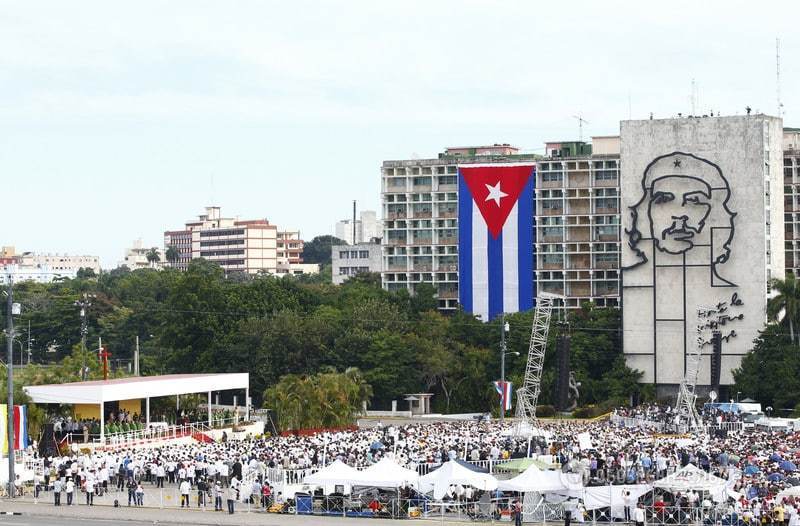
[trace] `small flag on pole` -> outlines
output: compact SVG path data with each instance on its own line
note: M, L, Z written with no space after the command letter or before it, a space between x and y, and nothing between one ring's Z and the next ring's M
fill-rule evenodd
M501 408L507 411L512 409L512 404L511 406L512 399L512 383L507 381L505 382L499 381L495 381L494 383L496 391L500 396Z

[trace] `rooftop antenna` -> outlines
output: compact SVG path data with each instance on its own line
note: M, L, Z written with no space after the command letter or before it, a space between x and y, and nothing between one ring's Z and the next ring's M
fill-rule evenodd
M692 78L691 83L690 104L691 102L691 115L698 115L696 110L698 103L697 83L694 78Z
M581 117L583 116L577 115L573 115L573 118L577 119L579 122L579 142L583 142L583 124L588 124L590 123Z
M354 245L357 243L356 238L356 210L357 204L356 200L353 200L352 224L352 244Z
M776 92L778 118L783 116L783 104L781 100L781 93L780 70L780 38L776 38Z

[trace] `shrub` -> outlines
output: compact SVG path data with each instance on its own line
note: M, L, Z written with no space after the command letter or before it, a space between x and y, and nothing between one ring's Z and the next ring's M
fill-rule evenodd
M554 406L550 405L538 405L536 411L536 417L554 417L556 414L556 410Z

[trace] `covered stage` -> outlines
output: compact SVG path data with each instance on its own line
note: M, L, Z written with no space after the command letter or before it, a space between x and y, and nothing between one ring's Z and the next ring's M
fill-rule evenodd
M56 384L24 386L23 390L29 395L35 404L65 404L77 406L95 406L99 409L100 431L101 440L105 438L105 416L104 403L109 402L116 402L145 400L145 426L150 427L150 398L206 393L208 397L208 425L212 424L212 392L233 390L245 390L246 419L249 419L249 373L230 373L210 374L180 374L157 376L135 377Z

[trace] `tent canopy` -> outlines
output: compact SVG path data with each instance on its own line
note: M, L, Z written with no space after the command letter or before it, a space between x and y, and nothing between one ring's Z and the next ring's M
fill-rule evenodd
M401 467L394 461L388 458L384 458L375 464L362 471L357 471L350 483L354 486L369 486L389 488L396 488L405 485L417 487L418 483L419 475L416 471Z
M229 373L227 374L180 374L144 377L131 377L115 379L29 386L22 387L35 403L82 404L99 404L106 402L187 394L239 389L249 390L249 373Z
M571 489L578 489L582 488L581 474L565 474L559 471L542 471L536 465L531 465L521 474L511 479L502 481L498 481L498 488L503 491L530 492L537 492L541 493L552 492L559 492Z
M319 471L304 478L304 483L312 485L350 485L360 472L341 461L337 459L336 461Z
M713 496L721 495L725 492L727 484L725 480L704 471L691 464L689 464L672 474L662 479L655 481L652 486L674 492L684 492L692 490L709 492Z
M481 473L473 471L454 461L448 461L440 467L424 476L419 478L419 489L424 493L428 493L432 491L434 499L439 500L445 496L450 485L470 486L480 490L489 491L496 489L498 485L498 481L492 476L487 473Z

